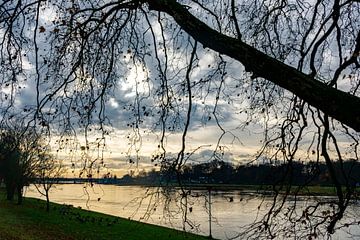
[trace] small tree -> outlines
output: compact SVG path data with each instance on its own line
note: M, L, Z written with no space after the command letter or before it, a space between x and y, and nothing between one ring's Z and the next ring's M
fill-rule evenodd
M63 164L62 166L61 161L57 160L54 159L53 155L49 154L49 150L47 148L46 150L38 155L38 158L36 170L35 176L36 174L35 186L39 193L45 197L46 197L46 210L48 213L50 209L50 205L49 194L50 190L53 186L54 182L54 178L57 178L61 176L64 171Z

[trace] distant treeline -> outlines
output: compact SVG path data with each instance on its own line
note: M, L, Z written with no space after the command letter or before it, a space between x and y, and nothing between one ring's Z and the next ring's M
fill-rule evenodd
M328 169L325 163L321 162L308 162L304 163L295 161L290 164L260 164L234 165L228 162L215 160L214 161L198 164L185 165L180 171L176 171L170 168L168 170L158 171L154 169L150 171L143 170L136 174L128 174L120 178L115 175L106 174L101 178L94 178L90 177L86 178L53 178L47 180L57 183L92 183L107 184L130 185L149 185L156 186L169 183L178 184L180 179L182 184L223 184L246 185L272 185L276 184L307 185L314 185L329 186L333 185ZM338 181L345 186L360 186L360 163L354 160L349 160L341 162L339 161L333 164ZM34 178L33 181L38 181Z
M184 166L180 172L168 170L166 171L157 171L153 170L149 172L143 171L139 174L135 176L125 175L123 178L117 179L117 182L135 184L155 184L159 182L176 182L180 179L185 184L234 184L257 185L263 184L268 185L283 183L295 185L332 185L331 179L326 164L322 162L309 162L305 163L297 162L293 162L290 164L262 164L256 165L252 164L235 166L227 161L214 161L200 164L188 165ZM360 184L360 163L353 160L348 160L343 162L337 161L334 165L338 180L343 185L349 184L353 186Z

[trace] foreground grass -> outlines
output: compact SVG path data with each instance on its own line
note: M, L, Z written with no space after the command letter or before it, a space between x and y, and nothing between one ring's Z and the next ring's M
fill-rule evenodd
M45 210L45 202L37 199L26 198L23 205L19 206L14 203L4 200L0 193L1 198L0 203L0 240L7 240L68 240L82 239L91 240L110 239L139 240L143 239L150 240L172 239L176 240L185 239L191 240L206 239L206 237L196 235L158 226L136 222L95 212L87 211L60 204L51 203L51 210L48 214Z

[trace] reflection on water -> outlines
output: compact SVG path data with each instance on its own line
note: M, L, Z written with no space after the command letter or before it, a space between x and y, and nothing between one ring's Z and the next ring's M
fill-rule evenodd
M50 201L69 204L91 210L122 217L175 228L179 229L183 229L183 219L184 215L181 206L181 201L175 197L166 205L165 200L158 192L158 188L146 188L134 186L95 185L92 187L86 187L80 184L66 184L62 185L57 185L51 190L50 197ZM257 195L236 191L218 191L212 193L211 199L212 231L213 238L225 239L235 237L240 230L240 227L258 220L271 203L270 199L259 198ZM207 210L208 202L207 203L208 196L206 191L193 191L192 195L198 196L189 198L187 212L187 218L193 225L185 225L186 230L205 235L209 235L209 214ZM31 197L42 198L35 188L31 186L26 189L26 196ZM349 212L358 213L360 209L358 205L350 205ZM333 239L347 239L348 235L344 232L337 234ZM350 229L351 233L360 234L360 226L355 226ZM260 203L262 207L259 210Z

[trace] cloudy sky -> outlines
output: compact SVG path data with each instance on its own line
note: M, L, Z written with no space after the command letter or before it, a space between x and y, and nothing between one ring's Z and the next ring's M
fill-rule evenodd
M186 86L187 68L190 64L194 41L175 24L171 18L163 17L160 24L158 14L147 14L148 20L143 16L131 19L136 26L126 25L120 38L114 41L105 37L105 32L116 36L114 32L125 20L126 12L118 15L116 21L111 21L94 33L85 47L88 54L84 61L84 67L71 72L78 53L80 41L75 37L70 44L63 46L66 57L61 59L65 65L57 65L57 56L61 56L54 47L61 35L63 29L57 25L54 5L49 4L42 6L37 25L31 19L24 23L25 34L29 41L35 37L38 51L36 56L33 44L25 45L20 53L24 71L17 76L16 96L12 111L18 111L30 118L34 112L24 110L37 108L37 100L45 99L42 113L51 124L54 148L56 140L66 139L67 134L76 134L77 140L66 146L62 146L59 157L66 158L68 163L75 162L77 166L82 167L80 159L84 156L80 149L86 144L85 135L90 142L103 138L101 134L107 131L104 149L100 153L96 146L88 152L86 157L94 159L103 157L105 161L105 169L124 169L123 173L137 164L129 164L129 158L136 162L136 154L139 160L139 168L155 166L149 159L159 152L158 145L164 133L164 145L169 156L175 156L181 149L182 137L189 107L189 92ZM194 163L213 159L214 150L224 151L223 160L239 163L252 161L263 144L264 139L276 138L279 132L275 130L287 115L291 102L292 95L264 80L251 78L251 73L246 73L242 65L216 53L198 43L192 69L188 76L192 91L190 122L186 138L186 153L194 152L191 159ZM317 135L310 122L309 129L302 139L298 158L308 159L313 147L312 141ZM297 29L292 33L284 27L280 29L283 46L275 50L289 49L300 42L296 34L301 35L304 29ZM330 46L321 57L323 60L320 67L324 66L324 73L331 73L332 66L337 64L336 51ZM2 109L7 109L13 85L2 85L0 91L2 100L1 105ZM245 40L259 48L262 43L266 52L266 41L258 41L250 36L255 30L248 29L244 33ZM217 26L217 22L210 17L202 19L210 25L231 35L231 29L227 25ZM284 62L295 66L298 59L297 52L290 52L281 57ZM89 108L88 102L100 96L104 96L95 103L90 120L84 118ZM350 143L349 138L340 134L338 140L339 145L346 149ZM205 16L200 9L190 4L194 14ZM338 85L344 89L350 88L345 77ZM239 20L246 25L246 17L249 13L243 12L244 19ZM59 88L60 90L52 98L48 96ZM107 126L99 131L100 122ZM317 37L311 34L308 43ZM109 70L110 61L114 60L113 67ZM70 153L71 148L78 149L76 153ZM92 128L92 132L84 131L86 127ZM4 36L5 32L1 27L0 36ZM101 54L100 60L95 58L96 54ZM101 95L104 85L107 91ZM264 133L265 127L271 131ZM78 22L84 20L79 16ZM37 56L38 64L34 64ZM61 85L68 80L66 86ZM116 56L110 59L112 53ZM86 125L86 120L92 124Z
M110 134L106 138L106 146L103 151L106 167L126 169L131 168L135 164L129 164L129 159L138 153L140 157L139 168L154 166L150 161L151 156L157 151L161 134L160 128L156 125L159 119L157 104L158 98L147 97L151 94L155 94L153 89L159 84L155 76L157 65L151 62L146 67L131 60L134 49L130 48L119 54L121 60L119 69L126 69L125 74L120 75L106 97L105 102L105 114L111 124ZM214 150L221 146L225 151L224 160L237 162L253 160L254 155L259 148L260 140L263 136L261 124L256 124L246 128L240 126L246 117L239 112L246 103L238 102L227 102L232 98L234 93L231 88L235 78L231 76L224 79L224 83L229 84L230 87L220 94L229 95L228 99L222 97L217 101L216 114L221 127L216 123L213 112L214 111L216 90L221 82L215 79L214 83L207 86L207 90L194 87L194 96L192 104L191 119L188 133L186 137L186 152L191 152L197 149L192 158L194 162L208 161L212 159ZM37 34L37 38L39 65L38 74L36 73L35 56L33 49L24 47L23 58L23 66L25 73L21 78L14 105L14 111L20 111L37 108L37 101L36 82L38 76L41 80L48 74L44 62L51 47L49 40L51 32L54 28L53 21L56 17L52 8L43 8L36 31L34 24L30 22L26 23L30 34L35 30ZM169 114L171 119L178 117L177 130L167 131L165 140L166 150L169 154L176 154L181 149L181 140L186 111L188 107L186 100L186 93L179 91L180 87L173 86L174 97L179 98L176 103L178 106L179 116ZM197 52L196 66L191 73L191 80L193 84L209 77L209 72L214 72L219 60L215 53L204 49L199 45ZM169 75L170 77L176 69L185 69L189 61L189 56L175 51L168 46L169 50L168 57L172 65ZM233 63L230 59L226 70L241 79L243 70L241 64ZM142 123L139 129L134 129L134 107L137 103L142 111ZM45 98L54 83L43 81L40 87L39 99ZM82 151L69 157L69 147L63 147L58 155L72 161L80 156ZM76 130L78 142L72 146L78 149L85 144L83 129L79 128ZM160 25L154 24L153 30L158 41L162 41ZM95 132L87 137L91 140L101 137L101 132ZM44 112L54 112L54 105L48 105L43 108ZM164 61L164 51L159 47L158 52L159 58ZM145 108L153 113L148 117L144 116ZM98 151L89 153L90 157L98 157ZM2 94L9 93L9 89L2 88ZM179 46L188 45L187 38ZM55 133L52 141L56 142L58 138ZM170 83L175 85L177 80L181 84L180 80L176 79ZM145 82L150 78L154 78L154 82ZM6 107L8 103L3 101L2 108ZM80 121L73 116L72 122ZM136 97L141 98L141 102L137 102ZM189 52L192 48L184 47ZM149 42L151 36L146 36ZM27 117L32 117L32 111ZM58 148L54 144L54 151ZM79 167L82 163L76 163ZM209 95L204 97L204 93ZM239 97L244 101L244 97Z

